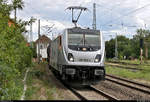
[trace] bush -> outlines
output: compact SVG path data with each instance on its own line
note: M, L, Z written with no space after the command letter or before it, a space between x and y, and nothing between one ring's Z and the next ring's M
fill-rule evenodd
M26 46L26 43L21 31L21 29L17 26L18 25L9 27L8 24L8 19L4 17L3 19L0 19L0 56L0 100L14 100L19 99L22 94L22 90L23 91L20 85L18 85L18 84L20 80L19 80L23 72L26 67L30 67L32 63L31 58L32 60L32 52L29 47Z

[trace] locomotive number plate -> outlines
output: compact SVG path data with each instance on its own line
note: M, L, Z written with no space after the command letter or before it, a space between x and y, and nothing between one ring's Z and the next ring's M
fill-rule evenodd
M91 60L89 59L79 59L80 62L91 62Z

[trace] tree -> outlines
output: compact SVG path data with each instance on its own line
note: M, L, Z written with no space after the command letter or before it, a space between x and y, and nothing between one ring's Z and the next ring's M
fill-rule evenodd
M5 16L9 16L11 11L11 6L9 5L7 5L7 0L0 0L0 14L4 17Z
M144 39L144 43L145 49L144 50L145 54L145 58L148 59L148 45L149 41L148 41L150 37L150 31L149 30L139 29L137 31L137 36L135 36L139 39L142 39L140 38ZM148 39L148 40L147 41L147 39Z
M13 26L9 27L7 21L8 23L8 18L4 17L5 18L0 19L0 56L0 100L10 100L14 99L15 100L20 99L21 94L22 96L22 91L21 84L17 84L23 79L19 79L23 73L26 67L30 67L31 63L32 55L32 53L29 47L26 46L26 42L22 34L21 28Z
M123 56L126 56L128 58L130 55L131 57L131 51L130 40L124 36L117 36L118 44L118 54L119 58L123 58ZM111 58L115 57L115 39L111 39L110 41L106 41L106 56L107 58Z
M115 52L114 54L115 50L115 39L111 39L110 41L106 41L106 56L107 58L111 58L115 57Z
M12 7L14 10L14 14L15 20L16 22L16 17L17 9L20 10L22 10L24 6L24 2L21 0L13 0L12 3Z
M26 46L26 42L22 34L25 30L26 29L23 29L26 23L23 21L19 22L15 22L15 26L8 26L9 16L9 12L10 12L9 8L10 6L5 2L8 0L0 0L0 100L16 100L20 99L21 96L23 91L22 88L22 79L23 73L24 73L26 68L31 66L32 62L31 60L32 58L32 52L30 48Z
M137 37L145 37L150 35L150 31L148 30L141 29L137 29Z

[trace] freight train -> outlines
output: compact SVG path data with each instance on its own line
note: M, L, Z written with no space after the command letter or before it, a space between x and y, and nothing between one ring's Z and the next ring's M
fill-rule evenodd
M61 78L66 82L71 83L76 83L84 85L89 85L96 84L103 80L105 80L105 68L104 64L105 58L105 43L103 38L103 34L99 31L101 30L87 29L83 29L79 27L72 27L74 28L69 28L64 30L62 34L60 35L55 39L51 42L47 50L48 56L48 63L50 68Z

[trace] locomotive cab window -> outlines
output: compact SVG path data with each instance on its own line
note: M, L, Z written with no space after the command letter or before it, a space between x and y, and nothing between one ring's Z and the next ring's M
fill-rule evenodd
M68 36L68 47L73 50L82 51L96 51L100 49L100 33L88 33L84 32L86 33L82 32L84 33L69 33Z

